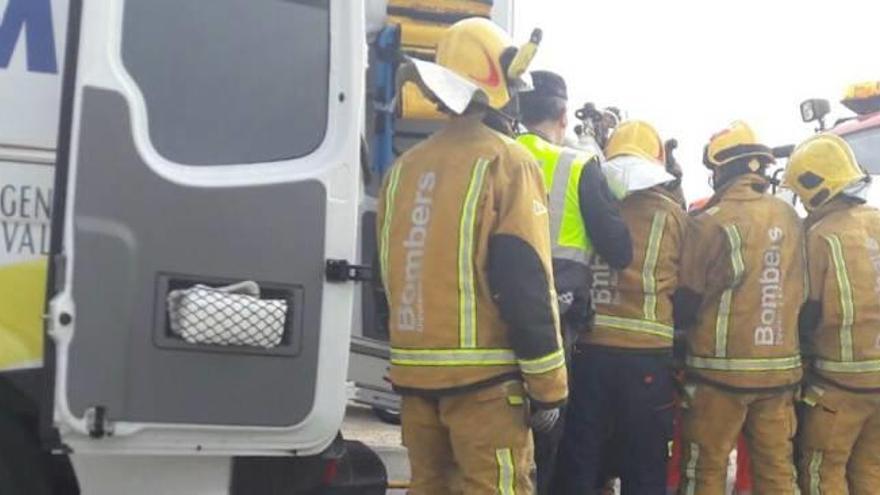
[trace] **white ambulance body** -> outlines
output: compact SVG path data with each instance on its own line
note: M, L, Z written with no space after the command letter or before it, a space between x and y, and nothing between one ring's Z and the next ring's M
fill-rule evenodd
M0 412L0 472L27 473L11 480L0 476L0 492L46 493L58 466L20 464L38 447L69 457L82 494L293 493L326 484L324 493L384 493L384 470L372 451L337 438L346 405L346 379L352 330L357 342L362 314L360 289L347 270L327 270L330 264L359 263L360 215L366 200L361 151L365 112L368 31L383 24L387 6L382 0L0 0L0 399L8 386L24 392L41 417L42 445L8 444L8 418ZM262 301L285 303L279 339L271 345L230 346L177 333L171 302L175 295L202 285L215 288L255 281ZM374 403L389 405L383 353L370 352L354 360L351 375L382 392ZM512 0L495 1L493 18L508 29L513 25ZM366 347L383 348L388 342L372 341ZM210 307L209 315L230 308ZM193 328L213 326L197 320Z

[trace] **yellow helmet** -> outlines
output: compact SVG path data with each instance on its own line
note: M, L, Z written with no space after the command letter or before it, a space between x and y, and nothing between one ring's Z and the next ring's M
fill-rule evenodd
M770 148L759 143L755 134L747 124L741 121L735 121L727 128L713 135L704 150L704 155L703 159L704 165L711 169L721 167L746 158L754 159L749 162L750 168L755 172L762 166L775 161Z
M859 164L849 144L837 135L823 133L810 138L798 146L790 157L785 173L784 184L795 192L809 211L825 204L848 187L859 181L868 179L867 174Z
M630 120L622 123L616 128L610 137L605 149L606 158L611 159L623 155L631 155L643 158L661 165L665 165L665 148L658 133L654 127L645 121L637 120Z
M487 94L491 108L501 109L511 100L509 85L511 81L520 77L525 71L534 54L540 38L540 34L521 50L517 49L509 35L496 24L486 18L469 18L458 22L448 28L438 43L436 55L436 63L467 79L480 87Z

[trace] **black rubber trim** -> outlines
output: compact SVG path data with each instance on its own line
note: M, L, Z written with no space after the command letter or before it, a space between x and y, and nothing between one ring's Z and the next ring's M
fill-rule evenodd
M57 256L62 254L64 249L63 241L64 223L66 208L66 196L70 163L78 65L82 11L82 0L70 0L69 8L62 88L54 182L54 195L51 226L50 261L48 268L45 304L45 313L48 314L49 304L55 295L56 279L64 276L55 272L55 263L50 262ZM56 350L53 341L44 328L44 361L43 365L44 383L43 394L40 399L39 432L44 447L48 449L59 449L70 451L70 449L62 444L53 423L56 365Z

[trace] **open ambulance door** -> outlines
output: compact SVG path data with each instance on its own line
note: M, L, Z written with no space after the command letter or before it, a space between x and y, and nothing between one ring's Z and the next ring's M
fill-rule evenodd
M205 453L249 455L313 454L330 445L343 419L354 283L326 276L328 260L355 260L360 189L359 138L362 119L364 51L363 2L316 0L107 0L73 2L63 109L46 335L53 343L47 357L54 380L54 423L64 443L78 453ZM238 285L226 293L216 288Z

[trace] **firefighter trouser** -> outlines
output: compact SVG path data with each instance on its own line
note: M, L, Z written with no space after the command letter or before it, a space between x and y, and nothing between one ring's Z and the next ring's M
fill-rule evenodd
M532 436L527 424L524 388L520 382L509 382L466 393L434 399L408 395L403 397L401 411L403 443L407 447L412 477L409 495L450 495L455 494L478 495L530 495L534 492L530 476L533 459Z
M578 346L572 360L572 388L567 408L566 429L557 461L557 475L553 495L580 495L594 493L605 484L606 476L612 473L620 475L622 495L664 495L666 487L666 467L673 426L674 387L668 356L639 354L617 351L596 346Z
M564 419L565 409L563 409L560 418L550 431L544 433L534 432L534 455L537 472L536 473L536 491L537 495L552 495L553 492L551 488L555 473L558 450L559 445L564 433Z
M800 441L802 456L800 462L800 476L803 494L842 495L867 495L880 493L880 394L856 393L825 385L812 385L805 388L804 401L807 406L802 427Z
M798 493L795 468L793 464L793 439L796 428L793 391L759 394L729 391L708 385L689 383L685 388L683 447L681 495L716 495L726 493L726 489L729 455L736 444L740 431L744 432L752 462L753 487L756 495L792 495Z

